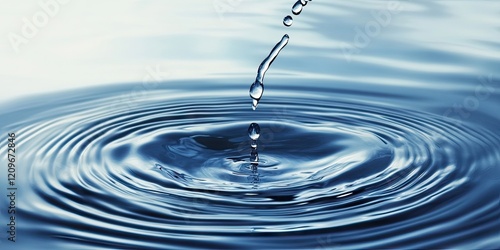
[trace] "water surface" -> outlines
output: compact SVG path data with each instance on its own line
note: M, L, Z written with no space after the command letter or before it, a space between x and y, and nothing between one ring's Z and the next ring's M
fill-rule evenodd
M486 1L401 1L402 10L390 14L391 20L365 47L356 42L357 29L376 19L371 11L389 11L386 1L326 2L309 2L290 28L282 25L282 18L290 13L291 2L272 6L260 15L274 18L270 28L245 8L244 0L236 11L226 14L225 18L254 19L251 27L262 27L262 36L240 36L240 30L230 36L221 31L161 38L137 37L145 44L166 43L172 45L161 55L189 59L200 69L214 59L241 65L208 75L194 72L182 79L161 81L155 84L123 83L23 98L1 105L2 137L6 141L7 132L15 132L18 138L18 242L13 246L19 249L32 249L40 246L64 249L381 249L395 248L414 249L431 248L492 249L500 247L500 186L499 83L496 71L500 65L497 23L492 22L500 9L496 2ZM255 69L285 31L290 33L290 41L266 75L266 91L255 112L250 109L247 86L255 79ZM206 60L194 60L192 52L181 53L173 46L184 41L193 44L192 36L236 45L225 48L226 54L209 55ZM251 160L252 149L248 131L250 123L259 123L258 164ZM210 54L204 42L197 53L204 55ZM155 51L151 45L143 51L145 56ZM1 221L7 221L6 213L1 213ZM3 178L1 190L7 189ZM11 244L2 238L2 245Z

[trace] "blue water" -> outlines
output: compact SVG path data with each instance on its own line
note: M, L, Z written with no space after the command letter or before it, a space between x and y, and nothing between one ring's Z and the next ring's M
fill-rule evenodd
M500 80L499 27L496 21L500 5L491 1L401 1L405 9L391 16L391 22L364 47L350 47L354 52L345 52L346 44L355 45L356 29L373 20L371 10L384 10L387 1L315 1L309 2L290 28L280 22L289 9L273 15L276 21L275 33L264 42L256 36L242 43L236 38L224 36L228 43L239 44L227 50L242 51L238 60L248 60L248 73L233 72L208 78L169 80L153 86L140 83L123 83L22 98L0 105L2 141L7 142L7 132L16 132L18 152L17 184L18 188L17 243L10 243L2 236L2 249L37 249L41 247L59 249L421 249L425 248L476 249L500 249L500 132L499 128ZM254 80L256 67L286 30L291 39L267 73L264 94L256 110L251 109L248 87ZM259 123L258 164L253 161L248 128L251 123ZM1 190L6 193L6 171L2 170ZM1 211L1 224L8 221L7 212ZM7 199L1 198L2 207L6 207ZM234 56L220 56L229 62Z

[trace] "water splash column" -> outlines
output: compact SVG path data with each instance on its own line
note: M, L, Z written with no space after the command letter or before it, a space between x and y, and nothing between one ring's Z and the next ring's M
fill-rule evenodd
M258 165L259 159L257 148L257 141L260 136L260 126L256 123L251 123L248 129L248 134L251 140L251 148L250 163Z
M258 69L256 79L250 87L249 94L252 99L252 109L256 110L260 100L262 98L264 90L264 78L267 71L273 62L277 57L282 49L288 44L289 38L288 34L285 34L281 39L274 47L266 58L263 60ZM251 140L251 146L252 150L250 156L250 161L252 165L252 171L257 170L259 160L257 148L257 140L260 135L260 128L257 123L253 123L249 125L248 133ZM292 7L291 11L294 15L298 15L302 12L303 8L309 0L298 0ZM290 16L286 16L283 21L283 24L288 27L292 25L294 19Z
M254 188L256 188L258 183L259 183L259 175L258 171L259 159L257 147L258 147L257 141L260 136L260 126L256 123L251 123L248 129L248 134L251 140L251 148L250 159L252 175L252 182L254 186Z

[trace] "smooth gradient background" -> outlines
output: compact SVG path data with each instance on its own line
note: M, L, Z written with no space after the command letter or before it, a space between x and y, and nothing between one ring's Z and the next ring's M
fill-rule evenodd
M363 73L372 74L377 66L383 64L385 69L422 74L469 74L477 76L497 72L500 53L497 48L500 31L498 23L500 1L368 1L314 1L306 7L302 15L296 17L293 25L287 29L282 23L282 18L289 14L293 1L203 0L170 1L150 0L146 1L128 0L123 1L71 0L33 0L13 1L1 0L0 17L0 81L2 85L0 99L6 100L29 95L112 83L137 82L160 80L248 75L250 84L258 65L284 33L290 33L290 44L282 54L282 63L274 65L271 74L288 74L309 77L334 78L349 81L363 80ZM357 28L362 30L371 22L377 20L373 13L389 10L389 4L398 5L398 12L391 13L389 21L366 43L357 44L363 45L359 53L350 53L356 46ZM447 83L420 81L414 77L402 77L385 73L382 77L371 77L369 82L387 85L402 84L407 86L430 87ZM430 53L426 54L411 52L437 49L442 52L454 54L455 58ZM408 61L408 56L414 56L416 60ZM460 83L454 83L454 88L460 88Z

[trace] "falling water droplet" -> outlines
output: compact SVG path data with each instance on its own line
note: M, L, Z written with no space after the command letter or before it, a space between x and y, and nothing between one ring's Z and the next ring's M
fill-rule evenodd
M248 129L248 134L250 138L254 141L256 141L260 136L260 126L256 123L251 123Z
M256 110L256 109L258 105L259 100L253 99L252 102L252 109L255 110Z
M293 18L289 15L287 16L283 19L283 24L288 27L292 25L293 23Z
M256 140L252 140L251 145L252 148L256 149L257 147L257 141Z
M258 104L258 102L262 96L263 95L264 87L263 83L256 80L251 86L249 92L250 96L253 100L252 104L252 108L255 110Z
M302 4L301 0L298 0L292 7L292 13L295 15L299 15L303 9L304 4Z
M308 2L308 0L300 0L301 3L304 7Z
M256 149L252 149L251 155L250 158L250 162L253 163L257 163L259 162L259 158L258 153Z

